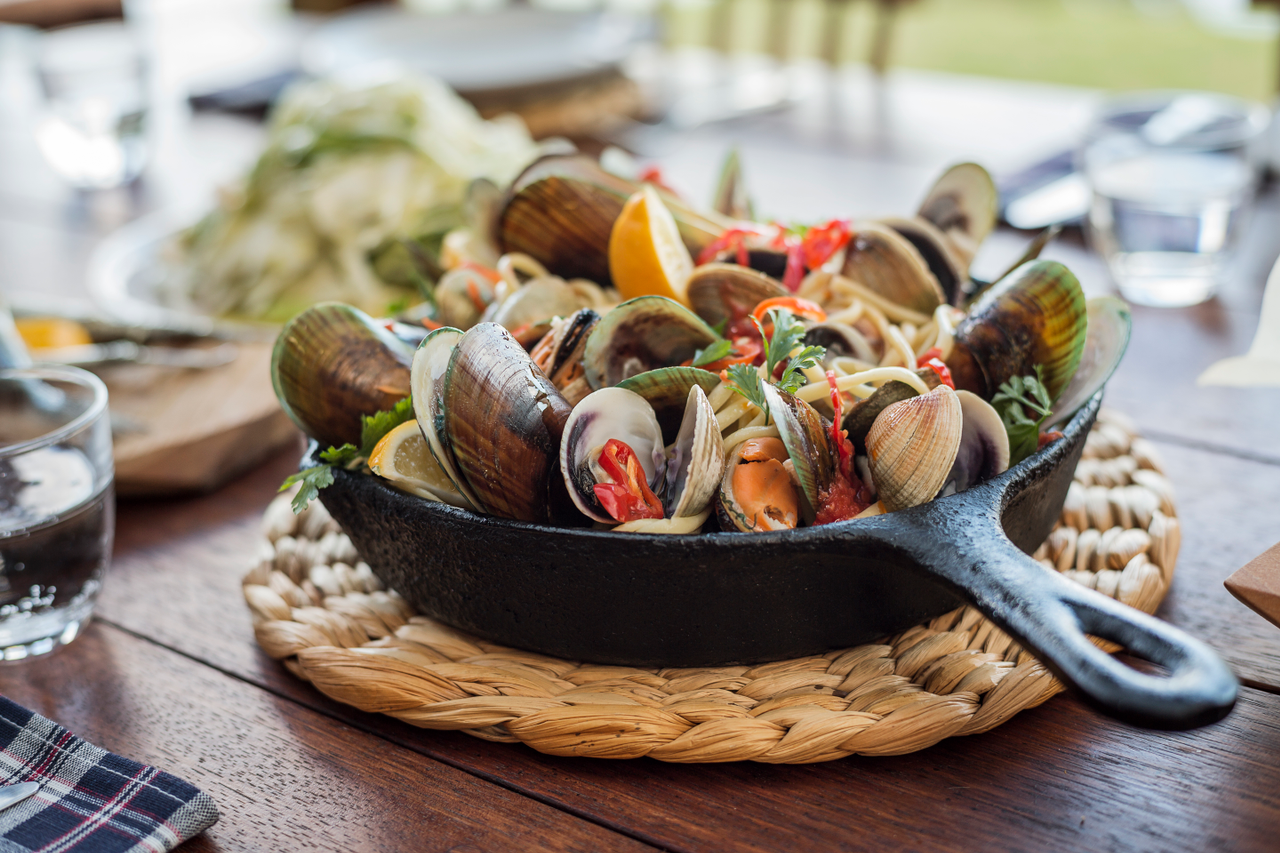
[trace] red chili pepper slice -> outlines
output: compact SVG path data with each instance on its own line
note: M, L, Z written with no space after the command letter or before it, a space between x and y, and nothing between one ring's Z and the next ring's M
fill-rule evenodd
M790 291L794 293L799 289L803 281L806 271L803 259L803 248L800 241L792 239L787 242L787 263L784 271L783 284Z
M609 439L603 447L598 461L606 473L615 482L594 484L593 490L604 509L620 523L645 518L662 519L664 515L662 506L647 484L645 473L634 452L626 443L615 439Z
M697 265L713 262L721 252L731 249L736 251L736 261L739 265L748 266L749 254L747 243L748 238L764 236L765 232L759 227L749 223L729 228L709 244L698 254Z
M818 304L808 300L796 297L773 297L762 301L756 305L751 315L762 322L771 308L783 308L788 310L792 313L814 322L823 322L828 318L824 309Z
M818 268L851 239L852 234L851 223L846 219L834 219L826 223L810 228L801 241L804 265L810 270Z
M841 426L843 418L843 398L839 390L834 370L828 370L825 375L829 385L834 414L832 426L832 439L838 449L840 458L840 468L846 477L850 476L852 461L852 446Z
M941 359L935 357L922 362L918 362L918 366L927 367L933 370L938 377L941 383L955 390L954 380L948 367Z
M501 281L502 277L497 271L472 261L464 261L458 268L474 271L495 284Z
M485 302L474 280L468 279L466 288L469 299L476 310L482 313L488 308L488 303Z

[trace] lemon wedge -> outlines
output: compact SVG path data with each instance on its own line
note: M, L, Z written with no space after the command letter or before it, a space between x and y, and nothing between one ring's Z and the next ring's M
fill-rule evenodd
M652 185L647 184L628 199L612 228L609 245L609 266L614 285L625 300L645 295L657 295L671 298L687 306L686 285L695 265L681 238L675 220Z
M415 420L410 420L398 426L386 434L376 445L368 461L371 470L400 489L431 500L444 500L453 504L449 497L458 491L435 460Z

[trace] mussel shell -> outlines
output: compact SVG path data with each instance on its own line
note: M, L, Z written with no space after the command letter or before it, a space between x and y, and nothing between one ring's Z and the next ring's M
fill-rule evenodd
M343 303L320 303L296 315L282 329L273 348L271 364L272 385L283 410L302 431L323 445L361 444L362 417L390 409L409 394L413 349L358 309Z
M870 467L880 499L889 512L920 505L934 498L943 486L952 468L959 446L962 430L962 413L958 396L947 385L941 385L927 393L888 406L877 418L866 438Z
M664 505L669 518L690 517L698 515L706 508L719 486L725 465L724 440L713 410L702 387L695 385L690 388L683 418L667 461Z
M567 279L582 277L603 285L611 282L608 261L608 247L611 230L627 199L640 188L639 184L606 172L593 159L580 155L548 155L533 162L513 183L497 223L498 244L504 252L523 252L532 256L551 272ZM673 196L664 194L664 201L675 219L683 241L694 256L733 224L720 216L697 213Z
M870 396L853 404L844 415L841 428L847 431L848 437L857 452L861 453L865 452L867 435L879 414L890 405L918 395L917 391L905 382L893 380L885 383ZM915 371L930 390L941 384L937 374L933 370L926 368Z
M661 427L664 438L668 443L674 441L684 419L691 390L695 385L708 393L721 383L718 375L700 368L678 365L644 372L621 381L615 386L637 393L649 403L655 414Z
M944 234L927 220L918 217L912 219L884 218L879 221L892 229L913 245L920 254L938 282L948 304L956 304L963 298L968 277L967 266L956 256Z
M551 522L563 516L567 499L557 465L562 432L571 408L515 339L499 325L484 322L465 333L454 348L444 379L440 440L452 448L459 471L475 495L483 512L502 517L534 522Z
M749 221L754 219L753 205L747 191L739 153L736 147L727 152L721 168L712 206L716 212L732 219Z
M971 392L960 390L955 393L961 405L962 416L961 439L951 470L940 491L943 496L966 490L972 486L990 479L1007 469L1010 461L1010 448L1006 429L998 413L989 403Z
M763 383L765 395L769 405L769 415L778 428L780 436L793 464L795 475L807 504L802 510L806 523L812 523L820 504L820 494L829 491L835 478L837 462L835 450L830 440L829 429L817 411L806 402L769 383Z
M1034 375L1036 365L1043 366L1043 380L1052 400L1068 385L1079 364L1087 333L1086 303L1077 279L1065 266L1054 261L1038 260L1023 265L988 289L955 331L953 350L946 361L958 389L969 390L989 401L1001 384L1016 376Z
M710 325L748 316L758 304L766 299L791 295L781 282L763 272L733 263L708 263L696 267L687 282L686 295L695 313Z
M945 294L920 253L910 242L886 226L870 222L857 224L848 244L842 273L897 304L923 314L930 314L945 301Z
M631 391L619 388L605 388L591 393L575 406L565 424L558 452L558 461L562 477L570 497L581 512L600 523L615 524L619 522L608 514L596 496L593 487L599 482L593 470L593 452L612 438L629 445L644 470L648 484L655 493L661 493L661 482L666 473L663 437L653 412L643 398Z
M600 315L590 308L582 308L567 317L550 333L554 335L551 352L545 362L538 364L558 388L563 389L562 381L580 365L587 340L591 331L600 319Z
M609 311L593 329L586 343L583 360L587 380L593 388L613 386L625 379L655 368L679 365L720 337L695 314L673 300L658 296L641 296L623 303Z
M739 465L744 464L742 456L750 442L742 442L730 453L721 480L721 484L715 503L715 515L720 529L725 532L762 532L778 529L794 529L786 524L772 524L754 515L749 517L743 507L734 489L734 476ZM797 493L797 504L803 504Z
M960 163L949 168L935 183L921 205L917 215L930 222L953 241L953 248L967 267L978 247L994 229L998 213L998 191L989 173L982 167L973 163Z
M444 414L442 400L443 382L454 348L463 335L462 331L450 326L432 331L424 338L414 355L411 371L412 399L416 420L431 453L441 468L463 497L467 508L477 508L480 504L461 473L451 447L441 439Z
M1127 347L1131 331L1131 314L1128 306L1122 299L1107 296L1089 299L1086 303L1088 323L1085 343L1080 362L1071 380L1056 401L1047 424L1051 427L1067 419L1093 396L1108 380L1120 362Z

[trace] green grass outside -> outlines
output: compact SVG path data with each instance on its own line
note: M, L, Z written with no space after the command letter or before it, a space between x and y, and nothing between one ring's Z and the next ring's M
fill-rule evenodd
M1128 0L920 0L899 12L891 54L891 66L1040 81L1117 90L1153 88L1188 88L1218 91L1268 102L1275 98L1280 80L1280 47L1276 40L1214 32L1198 23L1174 2L1155 3L1161 13L1143 12ZM773 0L785 6L770 5L769 0L732 0L732 13L721 2L697 6L680 5L668 12L670 40L677 44L707 44L714 31L721 43L743 51L776 51L777 14L790 23L782 53L791 56L819 56L826 8L821 0ZM866 61L873 28L872 4L866 0L844 3L840 61Z

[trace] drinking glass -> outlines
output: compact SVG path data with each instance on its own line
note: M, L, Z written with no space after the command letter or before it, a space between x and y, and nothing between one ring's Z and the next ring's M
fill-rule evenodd
M69 367L33 367L0 371L0 657L10 661L43 654L74 640L90 616L110 559L114 528L113 461L106 386L92 373Z
M42 35L35 65L45 100L44 116L37 127L37 141L47 162L72 185L84 189L105 189L128 183L140 174L146 159L147 68L139 39L126 22L104 22L66 27Z
M1110 101L1100 110L1081 150L1082 169L1091 189L1090 229L1095 245L1105 258L1121 295L1133 303L1162 306L1186 306L1209 299L1230 269L1232 258L1257 182L1261 139L1269 118L1266 108L1224 95L1186 92L1158 92L1130 95Z

